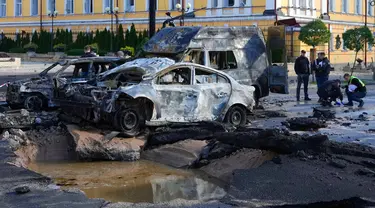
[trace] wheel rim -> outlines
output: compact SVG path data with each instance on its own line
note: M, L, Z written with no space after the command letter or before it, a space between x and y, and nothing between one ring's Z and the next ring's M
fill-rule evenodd
M28 97L26 101L25 106L28 110L38 110L42 109L43 103L43 101L37 96L30 96L32 97Z
M138 118L136 114L132 111L124 111L122 114L121 121L121 125L122 129L126 130L130 130L135 129L138 123Z
M238 111L234 111L231 116L231 123L234 125L240 125L242 120L242 114Z

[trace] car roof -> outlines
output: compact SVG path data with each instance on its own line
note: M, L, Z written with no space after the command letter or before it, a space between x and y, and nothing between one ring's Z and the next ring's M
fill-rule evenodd
M101 62L112 61L125 60L127 59L116 57L107 56L104 56L100 57L86 57L74 59L72 59L68 62L71 64L79 63L87 61Z

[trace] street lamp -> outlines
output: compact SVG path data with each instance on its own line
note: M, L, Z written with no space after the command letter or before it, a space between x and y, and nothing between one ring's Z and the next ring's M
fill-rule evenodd
M113 15L116 15L116 19L119 11L119 8L117 7L114 8L113 5L113 0L111 0L110 5L110 7L106 7L105 12L106 10L106 13L111 15L111 32L110 45L110 49L112 53L113 51L113 36L112 38L113 34Z
M188 3L185 8L185 0L182 0L182 5L178 3L175 5L177 6L175 6L178 11L182 13L180 20L180 26L184 26L184 14L190 10L191 6L191 5L192 4Z
M53 48L54 32L54 17L55 19L58 15L58 11L54 10L56 11L48 11L48 18L49 16L52 20L52 27L51 31L52 29L51 36L51 52L53 52Z

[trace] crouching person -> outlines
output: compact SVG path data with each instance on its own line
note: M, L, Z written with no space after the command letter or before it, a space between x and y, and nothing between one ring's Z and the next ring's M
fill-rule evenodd
M343 94L342 94L340 86L341 86L341 81L339 80L327 80L329 81L325 81L318 89L318 95L321 99L321 105L326 106L332 106L332 102L336 102L339 98L342 104L343 98Z
M353 106L353 101L355 101L359 103L358 107L363 107L364 103L365 102L361 99L364 98L366 96L367 92L367 90L365 84L359 78L352 76L348 75L350 74L345 74L344 77L345 80L348 81L348 85L344 88L346 88L346 94L348 99L348 103L344 104L346 106Z

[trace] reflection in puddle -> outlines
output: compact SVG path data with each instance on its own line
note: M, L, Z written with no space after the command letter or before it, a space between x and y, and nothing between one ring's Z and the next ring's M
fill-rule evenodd
M116 202L140 202L159 203L169 201L176 199L197 200L204 200L217 199L223 197L225 193L224 189L213 183L202 178L198 178L197 175L189 171L179 170L165 166L146 161L140 161L136 162L91 162L83 163L79 162L61 163L34 163L29 165L29 169L50 177L54 179L55 183L65 188L70 188L74 187L79 188L86 193L89 198L103 198L109 201Z

